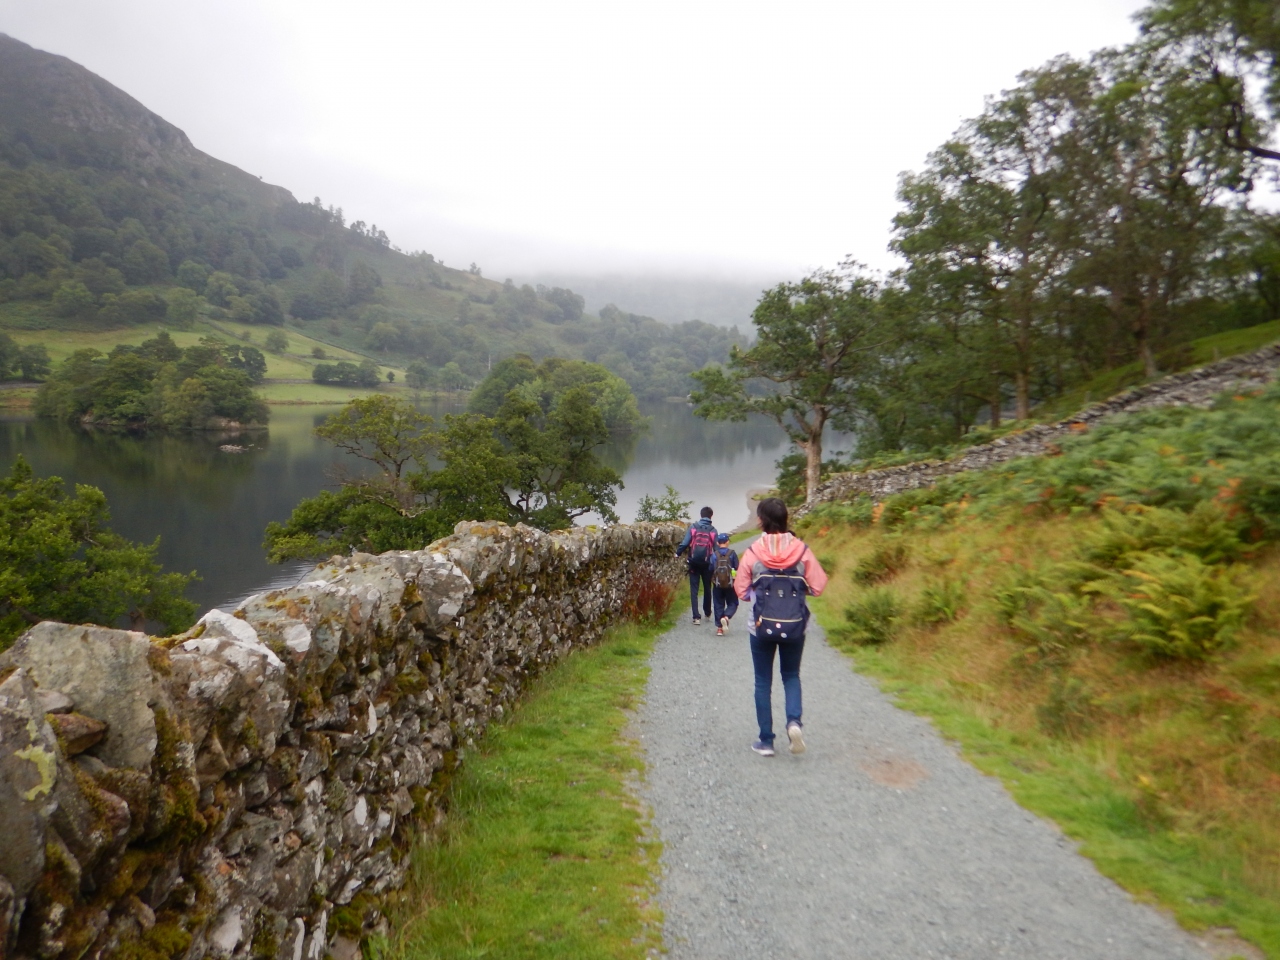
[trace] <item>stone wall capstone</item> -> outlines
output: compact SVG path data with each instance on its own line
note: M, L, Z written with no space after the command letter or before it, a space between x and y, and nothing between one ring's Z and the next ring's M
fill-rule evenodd
M377 896L403 882L413 826L443 817L442 790L490 719L502 716L534 675L573 648L592 643L621 615L626 597L644 577L670 582L681 572L673 551L685 529L681 524L645 524L545 533L520 525L461 523L452 535L420 551L331 558L295 587L257 594L232 613L210 610L190 632L164 639L102 627L39 623L0 656L0 956L48 960L260 957L290 960L355 957L359 938L381 923Z
M891 467L833 475L818 487L812 500L793 511L797 520L819 503L850 500L863 495L879 501L891 495L931 485L943 476L985 468L1020 457L1040 455L1050 451L1055 439L1088 429L1095 422L1114 415L1166 406L1208 407L1218 396L1230 392L1250 393L1269 385L1280 367L1280 344L1273 344L1253 352L1228 358L1133 388L1091 406L1072 417L1055 423L1037 425L984 444L976 445L947 460L924 460Z

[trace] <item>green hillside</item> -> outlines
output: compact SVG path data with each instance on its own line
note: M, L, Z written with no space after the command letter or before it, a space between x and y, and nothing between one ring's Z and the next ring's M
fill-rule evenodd
M482 276L480 270L447 268L427 252L403 252L375 225L348 221L341 209L315 201L300 203L290 193L197 150L182 131L124 93L66 58L47 54L0 33L0 329L33 333L57 355L56 341L75 335L124 331L160 323L178 331L209 322L260 327L287 326L304 336L402 370L417 362L417 381L439 386L461 387L482 377L492 362L514 353L597 360L628 381L641 398L681 397L689 391L688 373L724 358L740 334L697 321L669 325L608 306L597 316L584 314L584 299L568 289L503 283Z

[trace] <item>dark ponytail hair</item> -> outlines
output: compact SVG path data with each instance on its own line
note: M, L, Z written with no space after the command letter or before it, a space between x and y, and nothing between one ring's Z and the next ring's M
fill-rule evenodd
M763 532L767 534L778 534L788 532L788 508L782 500L776 497L771 497L760 501L757 507L757 516L761 521Z

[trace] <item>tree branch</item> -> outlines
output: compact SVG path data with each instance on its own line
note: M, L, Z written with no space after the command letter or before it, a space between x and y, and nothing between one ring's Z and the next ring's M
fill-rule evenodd
M1230 113L1230 120L1221 130L1223 144L1229 149L1245 153L1260 159L1280 161L1280 152L1252 143L1244 134L1246 119L1246 106L1238 95L1230 91L1216 62L1212 64L1211 70L1214 83L1223 94L1225 105Z

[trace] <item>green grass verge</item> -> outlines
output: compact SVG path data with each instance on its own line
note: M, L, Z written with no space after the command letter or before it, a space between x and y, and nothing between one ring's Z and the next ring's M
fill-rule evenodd
M1100 870L1140 900L1167 908L1187 929L1231 928L1264 950L1269 958L1280 960L1280 922L1275 903L1246 889L1240 878L1241 862L1236 852L1216 846L1212 836L1190 836L1153 828L1132 798L1121 793L1073 744L1028 731L1003 729L956 697L948 696L945 681L923 675L895 657L892 645L879 648L833 642L833 646L850 656L859 671L872 678L904 708L930 719L942 735L961 745L964 757L982 772L1000 779L1019 805L1058 824ZM819 598L811 603L816 617L828 632L842 623L840 612Z
M437 960L488 957L564 960L568 958L642 958L661 945L660 913L652 902L660 844L646 835L646 820L630 785L643 767L636 747L625 739L627 712L641 695L648 672L648 655L657 637L670 626L670 620L653 626L619 625L598 646L576 652L541 678L506 722L493 726L476 753L469 755L451 789L450 815L438 837L423 840L414 852L413 870L392 939L372 944L380 960Z

